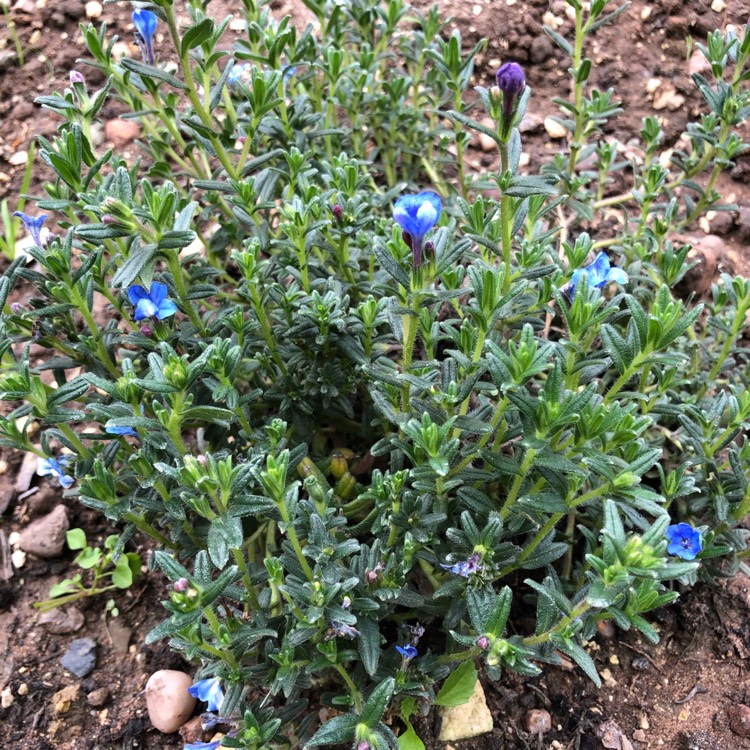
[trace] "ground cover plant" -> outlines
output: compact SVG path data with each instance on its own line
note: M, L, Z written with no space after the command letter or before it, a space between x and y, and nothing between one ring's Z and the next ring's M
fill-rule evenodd
M107 29L84 29L93 64L109 76L103 90L88 90L85 65L71 72L69 89L40 100L62 116L59 136L39 143L41 157L59 177L21 218L34 237L33 266L17 258L2 277L3 396L21 404L2 424L2 443L39 454L39 470L124 528L116 558L136 530L151 535L162 547L150 560L171 578L165 623L153 631L202 667L194 693L208 704L207 726L228 733L206 745L251 748L348 743L357 748L421 745L408 721L417 709L462 702L472 693L478 665L494 680L507 668L530 674L566 655L599 680L584 644L604 619L658 638L644 614L678 595L673 583L731 574L741 565L747 542L738 523L748 511L746 357L738 343L750 302L748 282L726 277L703 306L671 292L689 268L688 248L672 242L675 233L721 203L713 185L744 146L735 129L747 115L746 68L750 39L744 29L711 34L704 49L712 76L695 76L706 111L687 131L684 151L661 152L659 122L644 121L641 146L628 162L599 129L618 109L615 92L591 90L586 40L600 23L616 22L617 7L574 4L576 38L551 37L571 57L572 97L558 101L571 146L535 177L522 174L519 122L534 100L521 68L510 62L472 92L472 55L433 12L422 15L398 2L306 3L319 19L319 33L272 22L265 7L246 1L247 36L230 51L220 43L227 21L211 20L196 1L188 29L177 29L172 5L139 3L133 14L143 58L114 60ZM107 97L121 99L145 128L137 162L92 146L90 128ZM473 130L494 139L499 154L495 173L468 175L463 156ZM607 237L587 233L596 218L616 206L620 223ZM28 304L4 304L14 284L36 287ZM536 608L535 628L520 632L514 614ZM50 350L43 368L30 367L31 344ZM317 729L319 703L341 712ZM44 211L57 221L57 237L45 233ZM613 192L616 173L625 173L629 189ZM42 423L40 444L34 442L31 423Z

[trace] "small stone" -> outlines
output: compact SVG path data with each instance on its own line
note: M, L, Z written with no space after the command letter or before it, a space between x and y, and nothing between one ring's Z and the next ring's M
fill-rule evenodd
M28 152L24 150L13 152L13 154L8 158L8 163L13 166L20 166L25 165L28 161Z
M16 550L11 554L10 558L14 568L18 569L22 568L25 564L27 558L26 553L21 550Z
M240 18L234 18L230 21L229 26L230 30L237 32L244 32L247 28L245 19Z
M743 738L750 737L750 707L743 704L733 704L728 708L729 727L733 733Z
M136 121L117 118L106 122L105 129L105 139L112 142L114 146L121 147L132 141L140 135L140 126Z
M495 141L488 135L484 133L479 133L479 140L482 151L487 152L491 152L497 150L497 145Z
M120 618L113 618L108 625L108 631L114 650L119 653L128 653L129 645L132 634L132 629L125 624Z
M746 244L750 243L750 207L746 206L741 206L739 210L737 222L739 229L739 238L742 243Z
M473 695L466 703L456 706L442 708L442 724L439 737L440 742L461 740L492 732L494 725L492 715L487 705L485 695L481 683L477 681Z
M671 111L675 111L684 105L685 101L685 97L677 93L675 89L671 87L666 87L655 96L653 104L653 108L657 110L668 109Z
M109 698L109 690L105 686L91 691L87 694L86 698L87 704L93 708L101 708L106 704Z
M28 685L25 683L21 683L18 688L18 692L17 690L19 696L25 696L28 694L29 690Z
M0 707L4 709L8 708L12 705L14 701L14 697L12 691L10 687L6 687L0 694Z
M526 114L518 125L519 132L523 133L532 132L541 129L543 126L543 119L537 115L531 114Z
M194 743L202 741L203 735L202 720L200 716L196 716L185 723L179 728L179 733L184 743Z
M697 48L692 53L688 65L688 70L690 75L697 73L702 75L710 71L710 64L704 54Z
M16 55L15 51L11 50L7 50L3 51L0 51L0 72L4 72L11 68L15 64L16 60Z
M28 491L32 494L26 493L18 498L24 499L27 505L28 514L30 518L36 518L47 514L60 502L60 493L59 489L50 484L45 484Z
M733 230L734 226L734 220L730 211L716 211L714 212L709 212L709 223L710 233L711 233L721 236L725 236Z
M101 16L103 11L103 7L98 0L89 0L85 5L85 13L87 18L91 19L95 19Z
M647 737L645 733L642 729L638 729L633 732L633 739L639 742L645 743L647 741Z
M55 634L69 634L77 631L83 626L85 621L84 616L80 610L74 606L70 605L65 607L57 607L42 613L38 619L38 623L46 628L48 632Z
M548 116L544 121L544 128L549 136L554 139L561 139L566 137L568 133L567 129L553 118Z
M642 20L646 20L650 17L652 10L651 6L645 6L641 11L640 16Z
M30 452L25 453L16 477L15 486L16 491L20 493L24 492L30 488L33 477L35 476L38 464L38 456Z
M160 670L151 675L146 685L146 699L148 715L154 727L158 730L167 734L177 731L180 727L191 715L197 700L188 693L188 688L194 683L190 676L182 672L174 670Z
M717 13L723 12L727 8L726 3L722 0L713 0L711 6L711 10Z
M58 557L62 552L65 545L66 533L69 528L69 524L66 505L58 504L50 513L28 525L21 533L18 545L26 552L42 558L51 558Z
M527 712L525 718L525 724L527 732L536 735L541 735L551 729L552 724L550 714L546 710L540 709L532 709Z
M652 77L646 83L646 90L647 94L652 94L656 92L661 85L661 79Z
M96 651L97 643L91 638L74 639L68 650L63 656L60 661L63 667L76 676L82 678L88 675L94 668L96 664Z
M80 685L76 683L65 687L52 695L52 708L53 714L57 717L69 713L74 704L79 700L80 689Z
M616 654L612 654L609 658L609 663L616 666L620 664L618 656Z

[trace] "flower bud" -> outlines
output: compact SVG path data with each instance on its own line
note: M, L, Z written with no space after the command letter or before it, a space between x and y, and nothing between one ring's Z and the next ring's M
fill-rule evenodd
M505 97L516 97L525 89L526 85L525 75L522 68L518 64L513 62L503 64L496 74L497 85Z
M189 582L186 578L182 577L175 581L173 585L174 590L180 593L183 593L187 591L189 587Z
M11 310L14 314L19 314L24 310L24 306L20 303L16 302L12 302L10 306Z
M343 219L343 209L341 205L337 203L332 208L332 213L335 219L340 223Z
M483 650L487 649L489 646L489 640L486 636L482 636L476 640L476 646Z
M143 324L139 329L140 333L144 335L145 336L151 336L152 334L152 330L150 326L146 324Z
M85 85L85 79L83 75L79 71L75 70L71 70L69 74L70 84L73 85L79 83Z

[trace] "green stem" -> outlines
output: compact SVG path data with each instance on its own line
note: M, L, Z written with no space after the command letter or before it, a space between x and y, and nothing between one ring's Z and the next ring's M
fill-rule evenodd
M363 705L362 695L350 676L341 664L336 664L335 667L347 686L354 702L356 712L361 713Z
M207 333L206 328L203 322L198 315L191 301L187 299L187 290L184 279L179 256L176 251L170 251L167 256L169 269L174 281L180 303L198 332L204 335Z
M521 488L537 454L537 450L533 448L527 448L524 458L521 465L519 473L514 479L509 493L501 510L501 517L505 520L516 501Z
M565 629L575 620L591 608L590 604L584 600L575 607L570 614L564 618L553 628L541 634L535 636L531 636L524 639L523 644L527 646L539 645L549 641L552 635L557 632Z

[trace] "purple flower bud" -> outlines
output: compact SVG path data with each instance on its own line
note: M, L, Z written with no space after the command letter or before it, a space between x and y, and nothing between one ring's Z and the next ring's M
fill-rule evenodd
M483 650L487 649L489 646L489 640L486 636L482 636L476 640L476 646Z
M343 207L339 204L335 204L332 209L332 213L335 219L340 223L343 219Z
M413 242L411 234L404 229L402 232L402 238L405 243L409 248L411 250L413 250Z
M79 71L75 70L71 70L69 74L70 84L72 85L78 83L85 85L85 79L83 75Z
M371 750L371 746L370 746L369 742L365 741L360 741L357 746L357 750Z
M523 92L526 86L525 76L522 68L516 63L511 62L503 64L496 74L497 85L503 94L502 108L503 106L503 119L502 128L504 136L508 136L510 132L511 124L516 107L519 95Z
M110 214L104 214L101 218L102 223L106 225L119 225L121 221L114 216Z
M203 454L199 454L196 458L196 459L200 465L204 467L207 466L208 461L206 456Z
M351 607L352 601L350 597L348 596L343 597L342 606L344 609L348 609Z
M145 336L151 336L153 332L150 326L146 324L145 324L141 326L140 325L139 332Z
M189 582L186 578L182 577L173 583L173 587L176 592L181 593L186 592L189 587Z
M11 310L14 314L19 314L24 310L24 306L20 303L16 302L12 302L10 306Z

